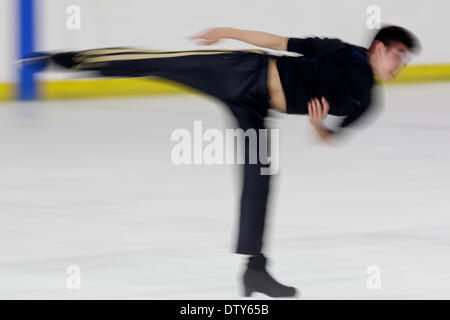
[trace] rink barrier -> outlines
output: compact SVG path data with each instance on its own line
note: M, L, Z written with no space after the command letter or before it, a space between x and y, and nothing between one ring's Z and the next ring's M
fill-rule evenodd
M132 79L128 78L124 79L103 79L71 80L46 80L39 83L40 97L45 100L76 99L140 96L167 95L190 94L196 94L201 93L194 89L169 80L158 78ZM386 83L380 82L385 85L450 81L450 64L431 64L427 65L414 65L407 67L404 71L396 80ZM12 83L0 83L0 101L12 101L17 95L16 85Z
M404 69L403 73L395 80L387 83L382 83L386 85L389 84L395 84L416 83L431 82L450 81L450 64L428 64L426 65L413 65L408 67Z
M0 83L0 102L15 100L14 99L16 95L15 93L16 91L16 86L12 83Z
M47 100L70 99L97 98L140 96L174 95L179 94L197 93L197 91L181 84L165 79L141 79L135 78L133 79L99 79L59 81L46 81L41 84L42 97Z

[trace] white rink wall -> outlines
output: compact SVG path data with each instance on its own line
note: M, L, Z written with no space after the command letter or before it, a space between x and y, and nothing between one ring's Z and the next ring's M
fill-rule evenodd
M18 20L12 15L16 13L14 10L14 5L16 1L12 0L0 0L0 47L1 45L0 54L0 82L11 82L15 81L15 76L14 71L13 60L17 53L17 47L15 38L17 37L15 20Z
M425 2L416 0L404 1L347 0L343 1L323 0L312 2L280 0L276 2L269 0L238 1L196 0L185 1L177 0L157 1L139 0L36 0L38 11L37 26L39 34L37 47L41 50L81 49L112 46L137 46L155 49L184 50L203 48L251 48L252 46L238 41L228 40L211 47L200 47L185 37L210 27L226 26L270 32L286 36L303 36L312 35L338 37L355 44L366 45L366 39L369 32L366 23L370 15L366 11L370 5L380 6L382 22L398 24L410 29L419 36L424 46L424 50L421 56L415 59L413 63L441 63L450 61L450 48L443 35L450 34L450 24L446 21L450 10L450 2L443 0L436 0ZM16 43L12 40L17 37L16 27L17 21L15 9L17 0L1 0L0 5L0 41L2 45L0 52L0 82L14 82L14 70L12 63L16 55ZM69 15L66 10L70 5L77 5L81 11L81 29L69 30L66 25Z

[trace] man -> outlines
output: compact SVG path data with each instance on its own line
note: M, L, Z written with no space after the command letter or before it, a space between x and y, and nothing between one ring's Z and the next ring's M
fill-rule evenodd
M214 28L192 37L193 40L201 40L201 44L211 45L223 39L235 39L261 47L299 53L300 57L272 55L262 50L205 50L173 51L141 50L130 48L116 48L57 53L44 56L59 65L76 70L92 70L105 76L124 77L161 77L181 83L217 98L227 106L237 120L238 126L244 130L265 128L264 120L269 108L290 114L308 114L310 122L321 139L328 141L343 129L357 122L370 108L375 77L388 81L396 77L405 66L409 54L418 51L420 45L416 37L405 29L397 26L388 26L379 30L368 49L346 43L338 39L312 37L304 38L288 38L263 32L228 28ZM267 260L262 251L267 202L268 200L270 175L262 175L260 169L265 166L259 157L256 164L249 163L250 149L246 143L240 209L239 232L235 253L249 255L247 266L242 279L243 295L248 296L255 292L260 292L273 297L289 297L297 295L297 289L278 283L266 270ZM327 114L345 117L337 128L329 129L322 123ZM257 146L262 137L258 136Z

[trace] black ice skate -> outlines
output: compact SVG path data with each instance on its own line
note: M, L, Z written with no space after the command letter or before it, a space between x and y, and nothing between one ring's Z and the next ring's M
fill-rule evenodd
M278 282L267 272L266 267L267 258L262 254L254 257L250 257L247 264L247 268L243 275L243 293L245 297L249 297L255 292L263 293L271 297L293 297L297 295L297 291L296 288L283 285Z
M72 52L65 52L61 53L57 53L52 55L51 58L52 62L53 62L59 66L64 68L73 69L78 63L77 59L76 58L76 53Z
M27 55L23 58L19 60L19 63L28 68L36 72L42 71L48 68L51 62L57 66L70 69L77 65L76 57L76 53L72 52L57 53L41 52L34 52Z

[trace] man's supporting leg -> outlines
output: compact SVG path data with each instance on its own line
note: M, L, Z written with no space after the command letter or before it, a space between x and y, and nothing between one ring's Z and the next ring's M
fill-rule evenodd
M264 119L248 114L243 115L238 113L246 110L235 110L236 116L238 120L239 127L245 132L247 130L255 130L256 134L256 148L251 148L250 143L250 139L245 139L244 144L245 163L241 167L241 188L240 211L238 241L235 253L253 255L259 255L262 249L268 199L269 195L270 175L263 175L261 169L267 167L265 158L262 158L259 151L260 145L268 143L264 134L260 134L259 129L265 130ZM251 153L251 149L257 153L253 158L256 159L256 163L250 163Z
M236 118L240 129L244 131L249 130L256 130L256 148L250 147L250 139L245 139L244 147L245 161L241 169L242 176L239 227L236 253L250 255L246 268L242 278L242 288L244 296L249 296L254 292L258 292L266 294L272 297L291 297L297 295L297 290L293 287L286 286L278 282L270 275L266 269L267 259L262 252L263 241L269 192L270 176L262 174L262 169L267 167L268 139L269 135L259 131L260 129L265 130L264 115L255 115L249 111L252 107L244 104L241 100L241 102L228 102L228 106ZM252 157L256 159L256 164L250 163L250 159L252 158L251 152L258 153ZM260 146L264 148L260 154Z

